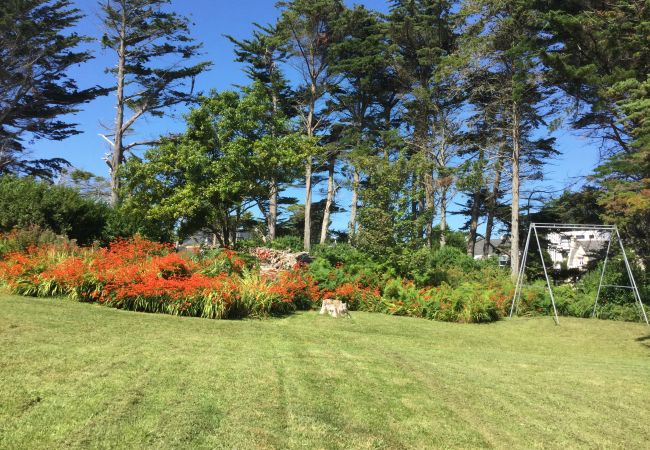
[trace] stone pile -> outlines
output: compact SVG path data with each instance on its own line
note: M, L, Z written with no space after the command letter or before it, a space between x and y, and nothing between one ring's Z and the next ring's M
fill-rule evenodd
M251 250L252 254L257 257L260 262L260 270L262 274L272 275L282 270L288 270L293 268L300 264L309 264L312 260L312 259L307 252L293 252L289 250L279 250L263 247L259 247Z

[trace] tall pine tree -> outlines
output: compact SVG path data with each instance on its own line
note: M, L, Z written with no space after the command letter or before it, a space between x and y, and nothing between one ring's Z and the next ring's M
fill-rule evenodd
M427 245L432 246L433 219L435 214L435 194L439 192L441 211L440 217L441 239L442 246L445 238L447 194L451 178L447 166L450 160L450 135L452 131L451 118L453 111L461 105L452 78L453 71L448 71L447 59L453 51L455 43L452 2L445 0L393 0L389 17L389 38L394 51L396 71L409 88L403 102L406 109L405 117L409 132L408 141L410 145L414 172L411 177L413 234L412 239L416 242L422 237L422 225Z
M111 146L111 155L106 159L111 172L112 206L119 204L120 187L119 168L125 159L125 154L137 146L155 143L150 141L136 141L125 144L124 137L133 127L136 121L144 115L163 116L170 107L181 104L191 104L197 98L193 91L195 77L211 65L207 62L193 63L189 61L199 54L200 46L194 42L189 33L190 20L166 9L171 0L103 0L100 2L105 30L102 40L103 46L114 51L117 59L115 67L106 70L115 75L116 111L114 133L104 136Z
M283 12L277 28L287 37L289 55L297 66L302 77L302 85L298 92L303 128L307 137L311 140L318 137L327 122L324 112L322 101L327 95L334 81L329 69L330 63L329 50L331 45L340 38L339 33L334 24L346 8L340 0L292 0L277 3ZM314 163L314 155L307 155L305 162L305 191L303 244L306 251L311 248L311 215Z
M551 80L573 99L571 119L572 127L588 133L601 147L604 158L594 177L601 187L600 204L605 207L604 218L609 222L616 223L640 254L649 262L650 246L650 117L650 44L648 36L650 25L650 3L643 0L622 0L618 1L578 1L572 2L554 1L538 5L546 17L545 35L547 39L544 61L550 68Z
M292 92L280 66L287 61L287 43L284 35L274 27L265 27L255 24L255 30L251 39L238 40L230 36L226 36L235 46L235 53L239 62L248 64L245 70L250 79L264 86L271 100L269 115L278 115L291 116L295 115ZM267 226L267 235L270 241L275 240L278 217L279 194L281 181L289 182L293 180L287 178L293 172L279 165L269 174L270 192L268 199L260 199L258 205L265 218ZM272 133L277 130L272 128Z
M467 18L465 49L473 55L470 59L476 70L485 70L500 82L498 94L493 97L494 108L504 126L500 131L503 145L508 148L511 180L511 218L510 222L511 242L510 260L512 277L516 279L520 258L520 202L522 171L525 165L530 164L538 167L555 153L552 137L537 138L533 135L539 127L546 125L543 118L550 112L550 94L544 83L540 54L542 49L541 37L536 26L540 20L540 15L535 12L527 0L467 0L464 12Z
M96 87L80 90L75 82L68 74L69 68L92 59L90 52L74 50L88 39L69 30L83 17L79 9L72 7L72 2L67 0L5 0L0 3L0 173L25 174L49 178L69 164L61 158L43 159L28 159L28 142L40 139L61 140L78 133L75 125L60 117L78 111L78 106L100 95L105 94L106 90Z

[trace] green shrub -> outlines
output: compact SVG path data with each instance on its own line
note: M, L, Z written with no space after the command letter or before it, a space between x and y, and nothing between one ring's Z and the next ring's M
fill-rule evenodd
M414 280L417 286L436 286L448 281L447 278L447 273L445 269L437 265L434 260L434 252L427 248L421 248L414 250L402 248L400 253L395 255L393 261L395 266L395 270L400 276Z
M244 239L238 240L235 246L236 250L242 252L247 252L252 249L259 247L266 247L266 245L261 238L255 237L254 238Z
M76 240L81 244L91 244L94 240L101 239L110 209L106 204L84 197L75 189L63 186L54 185L27 177L21 178L6 175L0 177L0 231L9 231L14 228L28 228L32 226L37 226L51 230L56 234L63 235Z
M302 239L298 237L294 236L283 236L277 237L265 246L278 250L289 250L293 252L298 252L302 251L304 247Z
M416 288L414 283L401 279L392 279L384 286L382 298L384 307L384 312L395 315L404 315L417 317L420 316L421 308L422 292Z
M490 291L483 285L476 283L463 283L459 287L455 288L445 284L431 290L428 293L430 305L426 310L426 314L428 318L437 320L466 323L479 323L497 321L501 315L496 303L490 299Z
M559 315L587 318L592 316L602 270L602 261L597 267L582 276L580 280L575 284L568 283L553 285L553 293L556 306ZM602 287L595 316L604 319L617 320L636 321L640 319L638 304L631 290L613 287ZM531 285L525 286L522 293L522 299L519 309L519 314L527 315L538 314L553 314L553 309L545 280L537 280ZM619 258L613 258L608 261L608 265L603 280L603 285L627 285L629 281L623 261ZM645 273L637 266L634 270L636 280L644 280Z
M597 308L596 315L597 318L611 320L621 320L625 321L636 322L640 320L638 304L628 304L624 305L609 303L607 303Z
M37 247L49 244L59 244L68 243L68 239L64 236L58 235L49 229L43 228L37 225L33 225L25 228L16 228L9 232L0 234L0 257L10 252L22 252L33 246Z
M175 221L169 221L155 220L146 216L146 211L127 207L126 205L116 208L109 208L106 223L101 236L101 244L106 245L117 239L128 239L137 235L153 241L170 243L175 241L176 237L174 230L176 224Z
M433 253L432 264L439 267L458 267L466 271L471 271L476 270L480 267L480 263L472 257L455 247L446 246Z
M402 245L391 254L389 262L383 268L393 269L386 271L392 275L396 275L413 280L417 286L422 287L438 286L445 283L455 286L467 281L483 281L488 274L490 278L500 278L507 277L507 271L497 267L493 262L483 262L474 259L456 247L446 246L436 250L425 248L411 249Z
M369 259L367 255L347 244L340 244L336 245L329 245L317 246L312 254L316 257L309 267L309 271L322 289L333 290L338 286L347 283L357 283L364 287L377 286L381 285L389 276L378 264Z
M348 244L339 244L333 245L329 244L315 245L311 252L311 255L316 258L321 258L327 260L332 266L341 265L374 265L370 257Z

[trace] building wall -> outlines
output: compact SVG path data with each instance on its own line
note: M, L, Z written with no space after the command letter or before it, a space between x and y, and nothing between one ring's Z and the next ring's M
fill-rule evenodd
M555 268L560 268L563 263L566 263L568 269L584 269L591 261L591 253L601 249L606 243L609 238L609 234L596 230L578 230L580 231L552 232L547 235L548 243L547 251Z

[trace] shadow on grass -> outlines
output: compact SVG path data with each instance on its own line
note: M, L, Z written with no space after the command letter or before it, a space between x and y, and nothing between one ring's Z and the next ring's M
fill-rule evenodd
M649 349L650 349L650 334L648 335L639 337L634 340L638 342L639 342L644 346Z

